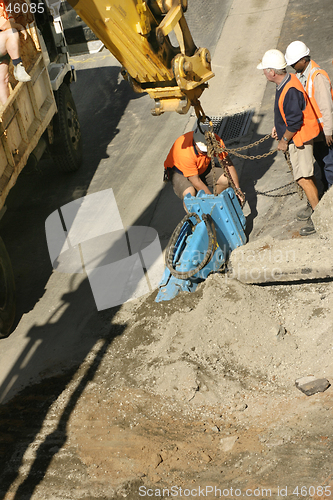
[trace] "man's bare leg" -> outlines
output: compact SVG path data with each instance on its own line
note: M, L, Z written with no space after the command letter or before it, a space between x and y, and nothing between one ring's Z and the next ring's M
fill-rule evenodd
M216 183L216 194L220 194L223 191L229 187L229 182L227 178L223 173L219 178Z
M183 199L188 194L189 194L194 197L196 196L196 191L194 187L188 187L183 193ZM183 201L183 206L186 213L188 213L188 211L184 202Z
M308 178L301 178L297 180L298 183L304 191L310 204L313 210L318 205L319 199L318 192L314 177L310 177Z

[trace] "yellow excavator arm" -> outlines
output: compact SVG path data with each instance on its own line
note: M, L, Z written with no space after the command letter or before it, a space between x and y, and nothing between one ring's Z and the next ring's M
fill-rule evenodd
M207 81L214 76L211 67L211 57L207 48L196 48L184 16L187 6L187 0L67 0L82 19L92 30L122 65L122 74L129 81L136 92L146 92L156 101L151 113L159 115L166 111L176 111L182 114L186 114L192 104L195 108L197 116L204 114L198 100L204 89L208 86Z

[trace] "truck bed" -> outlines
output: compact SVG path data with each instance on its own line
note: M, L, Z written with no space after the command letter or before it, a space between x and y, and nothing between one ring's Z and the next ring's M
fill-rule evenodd
M6 198L10 190L15 184L19 174L25 165L30 154L36 146L40 138L46 129L56 111L56 103L40 47L35 26L31 26L28 31L30 37L22 52L22 58L26 68L32 78L30 82L25 83L13 81L13 76L10 77L12 90L6 104L0 112L0 209L4 206Z

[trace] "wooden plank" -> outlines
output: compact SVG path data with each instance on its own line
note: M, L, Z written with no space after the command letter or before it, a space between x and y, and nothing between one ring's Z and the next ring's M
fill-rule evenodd
M56 111L56 105L52 94L45 102L44 106L42 108L43 121L41 123L36 119L31 126L28 132L29 142L29 147L24 152L18 163L16 166L12 156L13 167L10 175L8 179L9 167L6 173L2 189L0 193L0 209L4 206L6 198L10 190L15 184L18 177L25 165L31 152L36 146L41 136L46 129L53 117ZM0 179L1 184L2 175Z

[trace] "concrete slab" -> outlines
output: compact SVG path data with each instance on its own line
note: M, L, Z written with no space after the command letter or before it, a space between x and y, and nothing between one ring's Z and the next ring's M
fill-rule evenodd
M321 238L307 239L276 240L270 236L266 236L234 250L231 255L229 262L229 272L227 276L247 284L254 283L263 283L296 282L305 280L322 279L333 277L332 247L332 241L328 239L319 239Z
M312 218L317 232L311 237L302 238L282 239L272 237L278 232L283 233L283 227L278 227L262 238L252 240L244 246L233 251L229 260L230 271L229 275L244 283L258 283L295 282L305 280L333 278L332 247L332 233L333 225L332 221L333 207L333 188L324 194L313 214ZM287 227L293 224L292 216L285 222ZM275 217L280 204L275 200ZM289 202L289 212L292 206ZM275 173L271 170L271 176Z
M333 190L331 187L324 195L317 206L312 216L312 219L317 232L320 236L325 237L330 237L333 232L333 222L332 218L333 214Z

